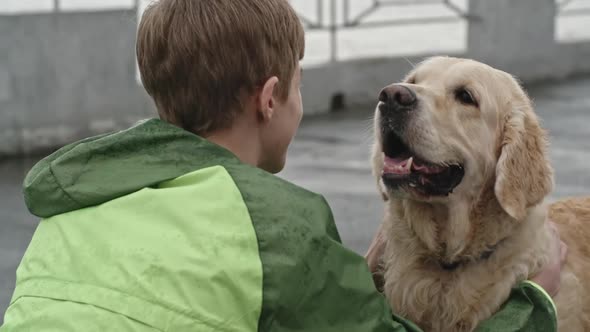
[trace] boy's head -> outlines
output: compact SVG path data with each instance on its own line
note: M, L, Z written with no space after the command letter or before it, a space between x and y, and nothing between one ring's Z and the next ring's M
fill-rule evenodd
M304 55L304 30L295 12L286 0L160 0L152 3L145 11L138 29L137 52L139 67L144 87L154 100L161 119L199 135L206 136L213 132L230 128L252 98L259 99L271 78L279 78L271 87L272 99L269 103L286 108L297 107L294 100L298 96L300 105L299 87L292 86L299 76L299 61ZM300 119L300 114L293 129L293 136Z

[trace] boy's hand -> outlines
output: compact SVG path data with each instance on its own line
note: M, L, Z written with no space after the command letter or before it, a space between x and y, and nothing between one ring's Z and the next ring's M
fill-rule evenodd
M376 288L381 292L383 291L384 281L383 276L383 272L382 257L384 253L386 243L382 228L382 224L378 229L376 234L365 256L370 271L371 271Z
M561 270L565 263L568 249L566 244L560 240L559 233L554 223L550 220L545 223L545 225L552 236L551 238L553 242L551 247L552 249L550 262L544 267L542 271L532 278L531 280L542 287L551 297L555 298L560 288L561 276Z

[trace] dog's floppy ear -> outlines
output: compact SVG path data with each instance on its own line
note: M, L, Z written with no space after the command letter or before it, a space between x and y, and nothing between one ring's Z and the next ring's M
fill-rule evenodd
M525 102L518 106L511 106L511 110L505 119L504 130L501 140L500 154L496 169L495 195L503 209L513 218L517 220L522 220L526 217L528 208L542 202L545 196L549 194L553 187L553 171L547 157L547 139L545 131L541 127L539 121L527 97L524 97Z

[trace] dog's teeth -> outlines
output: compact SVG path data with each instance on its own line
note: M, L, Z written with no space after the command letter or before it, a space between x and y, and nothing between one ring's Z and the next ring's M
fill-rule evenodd
M413 162L413 157L410 157L407 161L406 166L405 164L404 170L408 172L408 173L412 171L411 170Z

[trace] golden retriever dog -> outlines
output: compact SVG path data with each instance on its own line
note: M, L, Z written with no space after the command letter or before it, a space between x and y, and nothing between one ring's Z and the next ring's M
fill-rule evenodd
M389 85L381 92L375 115L375 141L372 159L373 171L386 203L383 227L387 243L384 256L384 292L394 311L415 322L426 331L471 331L500 308L507 299L514 285L536 274L549 259L550 231L544 224L548 213L558 227L562 239L568 246L568 260L562 272L561 288L555 300L558 310L559 327L561 331L590 331L590 199L573 199L547 206L543 201L553 188L553 171L547 156L547 139L527 95L511 75L475 61L448 57L436 57L427 60L415 68L402 83Z

